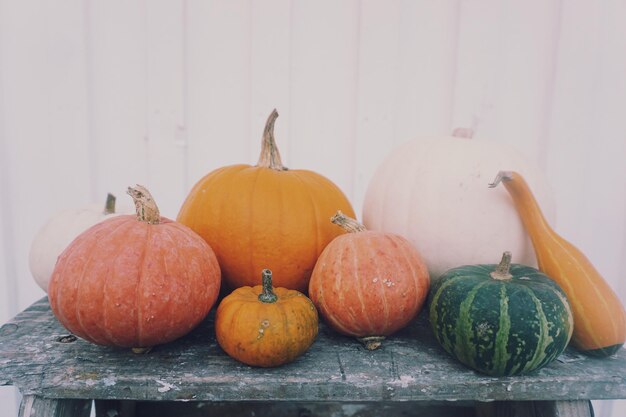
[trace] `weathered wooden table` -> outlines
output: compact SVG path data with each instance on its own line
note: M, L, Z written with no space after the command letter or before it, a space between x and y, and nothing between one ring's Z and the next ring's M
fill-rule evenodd
M334 415L338 416L387 414L392 415L451 415L444 411L455 405L454 415L560 416L592 416L589 400L626 398L626 353L623 349L615 357L600 359L586 357L569 350L551 365L531 375L520 377L495 378L480 375L462 366L448 356L435 342L425 319L422 315L406 329L384 343L381 349L369 352L353 339L341 336L321 324L319 337L308 352L293 363L274 369L252 368L234 361L221 350L215 341L212 316L189 335L173 343L157 347L147 354L139 355L126 350L96 346L70 336L52 315L45 297L0 328L0 385L16 385L23 395L20 416L88 416L94 398L98 414L103 416L148 415L156 417L167 414L175 404L177 416L201 416L216 412L220 415Z

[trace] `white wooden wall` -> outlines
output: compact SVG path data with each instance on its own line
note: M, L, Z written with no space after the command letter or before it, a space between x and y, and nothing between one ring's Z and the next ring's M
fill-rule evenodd
M558 208L557 230L584 251L625 300L626 240L626 0L545 0L219 0L0 0L0 324L43 295L30 277L26 257L32 237L48 217L60 210L102 200L109 190L123 199L127 185L140 183L150 187L165 216L174 217L187 191L201 175L224 164L256 162L264 119L274 106L280 111L275 134L288 167L314 169L336 182L348 195L359 213L365 189L376 166L394 146L422 134L446 134L458 126L473 126L478 137L511 143L545 168L555 192ZM597 402L599 416L625 415L622 403ZM3 404L15 394L2 387L0 397ZM15 409L2 407L0 414L15 415Z

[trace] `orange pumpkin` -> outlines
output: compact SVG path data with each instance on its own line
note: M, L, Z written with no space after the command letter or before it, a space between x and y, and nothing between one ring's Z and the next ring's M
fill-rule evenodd
M320 255L312 275L309 287L309 295L322 316L331 327L343 334L357 337L371 350L379 347L383 339L408 324L421 309L427 295L430 283L429 273L425 264L417 250L403 237L388 232L369 231L360 223L338 212L330 221L350 232L333 240Z
M306 290L311 272L320 253L333 238L341 234L341 230L333 227L325 220L338 209L353 213L350 203L340 189L329 180L315 172L304 170L289 170L283 166L274 138L273 129L278 114L275 109L268 119L264 130L261 156L256 166L244 165L227 166L213 171L200 180L191 190L176 219L191 228L204 238L215 251L221 266L224 283L232 289L243 286L261 284L257 272L267 267L275 273L275 285L302 291Z
M274 367L293 361L307 350L316 338L318 331L318 314L311 301L300 292L283 288L272 288L272 271L265 269L262 273L262 285L251 287L247 286L239 288L223 299L216 312L215 325L216 337L219 344L228 355L248 365L263 367Z
M531 239L537 258L539 269L559 284L566 294L573 310L574 324L572 343L576 348L589 355L603 357L616 353L626 341L626 312L619 298L584 254L552 229L542 214L540 207L526 181L519 173L512 171L500 171L491 186L495 188L501 181L512 198L516 208Z
M220 286L220 269L215 256L208 244L187 227L162 217L149 192L141 186L128 189L135 202L138 215L122 215L97 224L79 235L61 254L54 270L49 287L50 304L56 317L71 332L93 343L123 347L144 348L171 341L187 333L204 318L217 299Z

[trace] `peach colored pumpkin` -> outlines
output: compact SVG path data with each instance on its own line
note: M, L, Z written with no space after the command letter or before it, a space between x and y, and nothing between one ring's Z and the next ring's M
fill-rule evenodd
M204 318L217 299L220 286L220 269L214 253L205 241L184 225L160 217L158 209L148 191L138 186L128 189L136 204L137 215L123 215L106 220L90 228L78 236L62 253L53 272L49 288L50 305L55 316L71 332L93 343L123 347L144 348L171 341L189 332Z
M340 333L359 338L369 350L378 348L384 337L390 335L408 324L422 308L429 289L430 280L426 265L417 251L405 238L391 233L366 230L364 226L339 212L332 218L332 222L351 232L337 237L327 246L318 259L312 275L309 287L309 296L327 323Z
M213 171L198 181L190 192L177 217L178 221L188 226L204 238L215 251L222 270L224 282L230 289L261 284L259 273L264 267L273 271L276 286L305 291L317 258L326 245L343 231L328 223L327 219L339 208L353 216L351 205L340 189L328 179L312 171L289 169L283 166L274 138L273 129L278 113L274 110L267 121L263 136L261 155L256 166L242 164L223 167Z

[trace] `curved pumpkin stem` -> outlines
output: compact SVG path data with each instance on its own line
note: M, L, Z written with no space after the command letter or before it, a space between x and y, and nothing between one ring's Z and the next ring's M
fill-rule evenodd
M273 291L272 280L272 272L268 269L264 269L262 272L262 283L263 291L258 297L259 300L264 303L273 303L279 299Z
M274 109L267 119L263 134L261 153L258 161L257 166L269 168L281 171L286 170L288 169L282 165L280 154L275 142L274 133L274 125L279 113Z
M107 197L105 204L104 213L105 214L111 214L115 213L116 198L113 194L109 193L108 192Z
M128 187L127 193L133 198L136 208L137 220L149 223L150 224L159 224L161 219L159 209L149 191L144 187L140 185L136 185L135 187Z
M339 210L338 210L336 214L330 219L332 223L337 225L341 227L346 231L352 233L361 232L367 230L365 226L357 221L345 215Z

